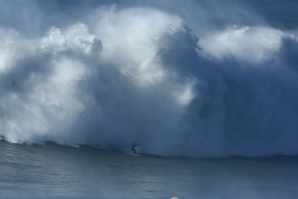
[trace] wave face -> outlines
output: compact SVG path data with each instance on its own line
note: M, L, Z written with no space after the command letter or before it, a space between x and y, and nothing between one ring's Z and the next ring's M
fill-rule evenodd
M37 5L33 4L24 8L28 18L19 24L14 19L8 24L10 17L8 13L1 14L3 19L0 29L0 134L4 140L14 143L42 143L49 141L67 145L87 145L105 148L128 149L133 142L140 144L142 153L166 156L207 157L245 156L298 155L298 57L298 42L297 35L269 27L263 24L248 26L237 26L232 24L218 28L207 28L206 21L195 23L184 15L146 6L130 7L102 6L80 13L75 20L66 20L65 16L60 18L47 18L39 11L38 16L44 17L45 23L37 22L30 12L42 9ZM13 9L6 1L1 1L2 7ZM25 28L26 22L31 29ZM55 22L61 26L55 28Z

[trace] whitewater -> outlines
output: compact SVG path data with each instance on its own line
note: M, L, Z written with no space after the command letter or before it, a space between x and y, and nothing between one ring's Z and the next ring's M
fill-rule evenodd
M298 14L298 4L296 0L150 0L44 0L0 0L0 198L13 199L170 199L176 197L180 199L296 199L298 194L298 122ZM138 145L136 149L139 156L134 156L130 148L134 142Z
M176 7L169 2L121 3L110 4L104 1L103 5L95 6L82 4L84 9L78 8L62 14L55 2L51 3L28 1L14 5L7 1L0 1L1 9L0 34L0 134L2 139L12 143L41 144L52 142L63 145L76 146L84 145L106 149L128 150L134 141L141 146L140 153L160 156L201 158L238 156L251 157L298 154L298 55L297 30L276 27L272 26L252 11L248 10L241 16L237 7L227 16L227 6L215 15L224 16L219 23L215 16L205 10L195 1L177 2ZM13 14L17 8L21 8L22 12ZM181 5L185 6L179 11Z

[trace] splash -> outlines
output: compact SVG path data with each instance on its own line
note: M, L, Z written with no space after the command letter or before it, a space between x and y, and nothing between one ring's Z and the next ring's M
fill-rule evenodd
M16 30L4 26L0 27L0 119L0 133L3 138L14 143L42 143L49 141L69 145L89 145L104 148L127 149L134 141L142 146L142 153L170 156L205 157L221 157L234 155L245 156L259 156L280 154L287 155L297 155L298 123L297 125L298 92L297 55L298 44L297 37L283 31L264 26L231 26L205 34L199 39L194 27L180 16L152 8L138 7L118 9L114 6L97 9L80 22L71 24L62 28L51 27L41 36L29 37Z

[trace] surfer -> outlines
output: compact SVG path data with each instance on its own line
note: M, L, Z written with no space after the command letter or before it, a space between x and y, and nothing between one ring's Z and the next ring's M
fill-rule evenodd
M134 143L136 142L134 142L131 148L132 151L134 151L134 155L136 155L135 145L136 146L140 146Z

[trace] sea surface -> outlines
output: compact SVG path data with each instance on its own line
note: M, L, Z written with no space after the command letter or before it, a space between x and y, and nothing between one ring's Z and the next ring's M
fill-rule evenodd
M130 199L147 198L168 199L175 196L181 198L202 198L206 199L221 198L225 199L252 198L271 199L290 198L297 198L298 157L244 158L204 159L175 158L152 156L147 155L135 156L116 151L109 151L86 147L76 148L49 144L42 146L35 145L31 146L1 142L0 163L0 176L1 198L22 198L26 199L39 198L75 198Z
M298 199L298 6L298 0L144 0L52 0L0 0L0 198L7 199L148 199L170 199L175 196L181 199ZM133 156L129 148L135 141L139 146L135 148L140 156Z

